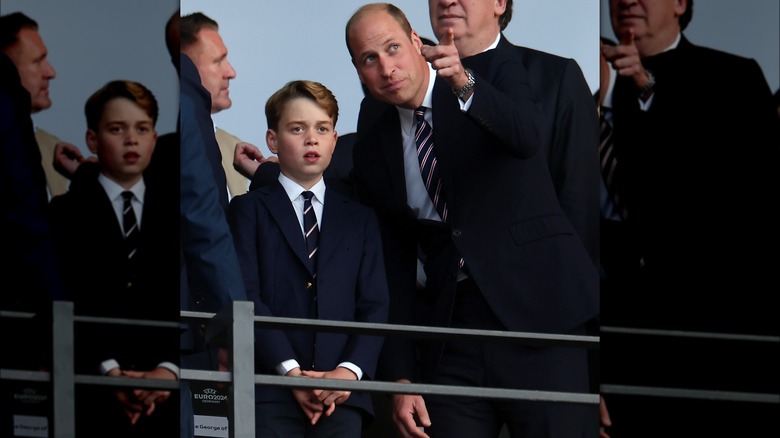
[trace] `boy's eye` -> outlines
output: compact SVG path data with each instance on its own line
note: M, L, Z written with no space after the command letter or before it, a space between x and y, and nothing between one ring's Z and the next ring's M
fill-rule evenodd
M292 132L298 133L303 131L303 128L299 126L294 126L296 127L292 127Z
M376 58L376 56L374 55L369 55L365 57L365 63L369 63L373 62Z
M399 48L398 44L393 44L389 46L389 51L393 52L398 50Z
M123 131L122 127L118 126L113 126L109 128L109 132L114 133L120 133Z
M326 133L329 132L329 128L324 126L318 128L318 132L322 133Z

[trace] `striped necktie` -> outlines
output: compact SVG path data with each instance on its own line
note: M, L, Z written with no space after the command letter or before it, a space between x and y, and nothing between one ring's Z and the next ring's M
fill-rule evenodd
M415 118L417 123L415 139L417 150L417 155L422 179L435 208L443 222L447 222L447 208L442 191L442 182L439 174L438 163L435 154L431 127L425 120L424 115L427 107L421 106L414 111Z
M125 191L121 193L124 199L123 208L123 225L125 252L127 259L128 272L127 287L131 287L136 275L138 242L139 241L140 231L137 223L137 219L132 205L133 193L129 191Z
M319 232L316 215L311 202L312 198L315 195L310 191L304 191L302 195L304 199L303 214L303 220L305 236L308 258L310 262L311 269L313 273L313 277L316 277L316 260L317 256Z
M627 217L627 212L620 194L620 175L613 137L613 131L610 123L606 120L605 113L610 110L601 107L600 118L601 128L599 150L600 163L602 175L611 202L615 210L624 221Z

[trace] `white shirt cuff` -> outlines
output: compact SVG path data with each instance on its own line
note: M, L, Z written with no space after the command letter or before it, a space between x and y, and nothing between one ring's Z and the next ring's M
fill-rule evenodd
M180 377L180 370L178 366L170 362L165 361L160 363L156 366L159 368L165 368L169 370L173 373L174 373L177 379L181 378Z
M362 379L363 373L360 367L359 367L353 363L349 362L343 362L338 365L338 367L343 367L348 369L356 374L357 378L357 380L361 380Z
M474 94L473 92L469 97L465 103L461 99L457 99L458 102L460 106L460 108L462 112L466 112L470 107L473 100Z
M114 359L110 359L102 362L101 362L99 370L101 375L105 375L111 370L120 366L118 362Z
M293 369L297 367L298 369L300 366L296 359L291 359L282 362L281 364L277 365L276 369L278 374L283 376Z

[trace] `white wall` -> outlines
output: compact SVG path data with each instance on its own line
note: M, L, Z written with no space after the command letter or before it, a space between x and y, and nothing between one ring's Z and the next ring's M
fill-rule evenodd
M307 79L321 82L333 91L339 103L340 111L337 132L346 133L355 131L362 90L345 45L344 28L349 18L367 0L261 0L257 1L243 0L181 0L182 15L198 11L218 21L220 33L229 51L228 58L238 72L231 84L232 107L213 116L216 125L261 148L264 154L269 154L264 140L266 128L264 105L269 96L291 79ZM598 53L599 19L598 0L515 0L513 18L504 35L513 43L576 59L593 91L598 85ZM427 2L420 0L395 0L394 4L403 10L419 34L435 41L428 17Z
M88 155L85 141L86 123L84 105L89 96L110 80L123 79L138 81L150 89L157 99L160 109L157 130L160 134L175 131L178 114L178 78L165 46L164 33L165 23L178 7L179 0L1 0L0 7L2 15L20 10L38 23L40 33L49 53L48 57L57 74L50 86L51 107L33 115L33 123L66 141L76 144Z
M762 69L772 92L777 91L780 86L780 0L749 0L745 1L725 0L695 0L692 19L684 33L693 44L705 46L754 59L758 62ZM613 40L616 39L610 23L609 14L609 0L601 0L601 34ZM725 87L732 86L728 82L728 78L723 78ZM717 74L717 72L702 72L706 74Z

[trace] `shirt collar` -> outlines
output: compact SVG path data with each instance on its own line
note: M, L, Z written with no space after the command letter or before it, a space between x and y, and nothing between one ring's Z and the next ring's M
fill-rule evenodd
M281 172L278 179L291 202L301 195L306 189L301 186L297 183L284 175ZM323 178L322 178L313 186L308 190L314 193L314 198L324 204L325 183Z
M144 199L145 191L145 183L143 178L137 183L129 189L124 188L114 181L105 176L102 172L98 177L99 182L107 194L110 200L114 200L121 197L121 193L127 190L131 191L134 195L135 199L142 204Z

